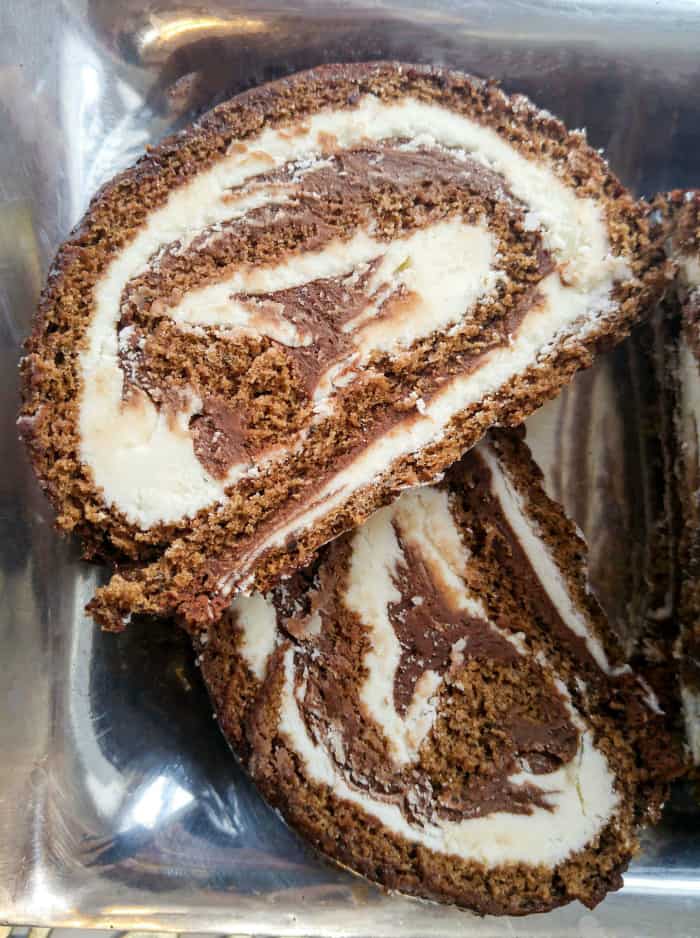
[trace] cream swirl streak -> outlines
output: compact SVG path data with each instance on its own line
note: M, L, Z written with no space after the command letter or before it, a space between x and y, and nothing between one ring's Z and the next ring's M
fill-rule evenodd
M558 268L542 282L543 304L528 316L528 329L500 357L492 355L469 384L457 378L429 411L430 439L438 439L449 419L481 394L495 390L518 370L530 365L582 317L594 323L612 311L611 290L630 275L626 259L612 255L602 210L594 199L577 197L545 161L525 157L491 129L449 109L410 98L388 103L366 94L354 108L319 111L297 127L269 128L172 192L163 206L151 212L140 230L114 258L94 288L94 313L80 358L80 455L108 504L144 530L160 522L175 522L224 499L227 489L251 470L250 462L237 462L222 479L213 477L197 458L188 429L190 418L201 410L201 401L192 393L176 414L164 414L145 396L122 400L124 377L119 358L118 333L123 292L128 283L142 273L163 248L179 242L179 251L194 249L193 242L201 232L270 205L293 201L295 181L325 160L329 139L337 152L372 142L401 142L401 147L445 147L457 160L476 161L501 177L505 188L528 208L528 223L537 227ZM483 224L453 221L432 225L388 246L361 229L337 251L332 244L314 253L296 255L277 267L234 271L231 279L190 291L167 313L176 323L256 330L291 345L307 343L309 338L283 317L266 326L232 295L239 291L274 290L352 271L360 265L405 254L393 270L383 270L381 280L393 288L414 281L415 302L406 334L414 340L446 326L458 326L477 300L483 299L499 280L499 266ZM354 325L358 346L345 364L366 360L374 351L398 352L401 320L397 320L393 339L370 306L370 313ZM275 186L265 179L271 171L298 164L287 183ZM333 396L332 375L319 385L327 396ZM405 452L415 444L407 438Z

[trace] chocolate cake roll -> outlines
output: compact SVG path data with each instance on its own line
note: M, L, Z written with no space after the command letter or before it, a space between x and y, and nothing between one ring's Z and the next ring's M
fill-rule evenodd
M676 292L666 302L667 313L675 320L675 342L671 348L671 372L675 380L676 483L678 508L681 524L678 550L680 634L678 644L681 698L684 712L687 742L693 762L700 766L700 191L675 191L668 198L668 253L678 266Z
M493 432L461 460L440 484L410 489L359 528L324 547L312 567L291 576L268 593L236 597L226 615L195 638L200 664L223 732L261 790L291 824L325 854L387 888L495 914L522 914L550 909L576 898L592 907L621 883L621 874L637 847L637 827L658 814L666 775L673 774L656 698L622 661L621 650L586 584L585 547L561 509L544 494L539 471L515 431Z
M215 619L237 592L264 587L308 561L321 544L356 524L408 485L432 480L495 423L515 424L553 394L601 348L621 339L658 290L658 270L650 263L645 215L584 138L520 96L507 97L496 85L440 69L382 63L319 68L241 95L216 108L191 128L167 140L103 189L55 260L26 351L21 426L39 479L56 506L59 527L81 534L87 554L129 561L91 606L97 620L116 629L132 612L177 613L194 623Z

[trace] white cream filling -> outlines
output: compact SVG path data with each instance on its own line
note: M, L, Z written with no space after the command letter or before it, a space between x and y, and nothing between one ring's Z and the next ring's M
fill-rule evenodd
M314 115L297 133L269 128L247 145L236 145L227 156L172 193L163 207L152 212L143 228L114 259L94 289L95 312L87 333L87 347L80 357L82 383L80 409L81 456L108 503L122 511L128 520L146 529L156 523L176 521L225 498L225 489L249 469L237 465L225 480L215 480L201 466L185 428L193 411L189 409L175 419L163 419L148 402L140 401L137 416L132 405L122 402L122 374L119 362L117 329L121 293L127 282L147 268L150 259L166 245L178 240L184 249L202 229L250 211L252 207L287 198L277 185L237 194L228 190L300 157L309 162L324 155L325 135L334 136L342 149L369 139L374 141L405 137L457 148L501 173L514 195L525 202L542 229L544 242L564 269L568 286L564 287L555 274L548 278L547 293L554 305L541 318L553 321L534 330L546 343L580 316L596 318L610 310L609 293L615 281L630 276L625 261L611 255L604 218L596 201L576 197L547 165L524 158L493 130L439 106L407 99L389 104L367 95L354 110L324 111ZM526 365L538 351L530 343L523 361ZM501 370L491 358L492 386ZM206 315L190 308L187 317Z
M264 678L269 658L277 643L278 636L276 612L273 604L262 594L256 593L249 596L237 596L231 604L231 609L237 615L236 623L242 634L242 640L239 650L242 657L259 682Z
M700 765L700 693L695 689L681 683L681 695L688 747L694 764Z
M685 286L690 290L696 289L700 288L700 257L697 253L696 254L681 255L678 260L681 279Z
M416 340L457 323L479 299L491 293L503 274L496 267L496 242L484 223L469 226L459 219L451 219L427 227L392 242L384 249L381 263L370 279L369 290L372 295L388 285L391 292L403 288L412 295L407 302L398 301L402 308L377 322L373 321L379 305L371 302L359 321L353 319L344 329L356 332L355 340L363 360L373 352L391 353L402 347L408 347Z
M461 610L476 618L486 619L486 611L482 602L467 590L463 576L469 562L469 555L452 515L449 496L446 490L433 487L410 489L391 505L403 541L419 551L433 579L455 610Z
M692 463L697 457L700 416L700 364L682 331L679 341L678 368L680 427L680 436L686 459Z
M401 656L400 644L389 619L388 605L401 601L401 594L394 581L395 570L404 558L391 523L392 509L388 507L377 512L355 535L353 539L348 589L344 600L348 608L359 613L362 623L372 628L372 642L363 662L370 675L361 690L361 700L368 712L382 726L396 762L403 763L413 760L416 751L408 740L411 730L397 712L394 705L394 679Z

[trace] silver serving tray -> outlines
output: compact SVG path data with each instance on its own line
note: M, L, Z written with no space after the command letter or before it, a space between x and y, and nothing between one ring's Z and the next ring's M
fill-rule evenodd
M185 640L171 628L130 629L118 638L95 631L82 609L101 573L79 561L76 546L59 539L15 435L16 364L37 296L55 249L81 215L96 188L166 132L239 89L321 62L389 57L454 66L502 79L507 89L523 91L576 127L587 126L592 144L605 147L615 170L639 193L700 183L700 4L686 0L666 2L467 2L463 0L290 3L243 1L192 6L178 0L3 0L0 4L0 310L2 314L0 388L4 451L0 476L0 649L0 920L41 925L309 936L581 936L700 935L700 813L689 791L680 786L625 880L625 888L590 913L577 904L547 915L518 920L480 918L438 906L390 896L316 858L257 796L220 738ZM630 389L630 350L610 355L530 423L530 435L550 480L591 538L595 571L630 566L648 549L638 499L647 479L628 441L644 418ZM575 413L595 416L581 424Z

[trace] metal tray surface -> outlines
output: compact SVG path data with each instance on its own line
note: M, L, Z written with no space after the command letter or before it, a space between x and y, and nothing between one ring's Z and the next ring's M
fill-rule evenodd
M499 2L456 0L328 0L316 3L243 0L193 5L177 0L3 0L0 4L0 397L4 449L0 479L0 649L0 920L39 925L307 936L557 936L692 936L700 933L700 813L690 791L680 785L625 879L625 888L590 913L577 903L551 914L516 920L486 918L389 895L318 859L258 797L221 740L186 641L169 626L105 636L92 628L81 610L101 573L79 561L76 545L60 539L16 438L16 361L44 277L56 249L101 183L134 160L146 145L237 90L320 62L388 57L447 65L502 79L507 89L523 91L576 127L586 126L593 145L605 147L613 167L639 194L700 182L700 3L682 0ZM631 563L644 532L636 498L645 481L629 446L630 430L645 420L628 389L630 356L622 351L606 357L565 395L530 422L530 437L554 487L591 538L595 569ZM620 510L613 520L606 513L605 486L615 487ZM584 439L578 421L561 417L591 410ZM602 521L615 535L619 550L598 535ZM583 452L588 471L578 472Z

